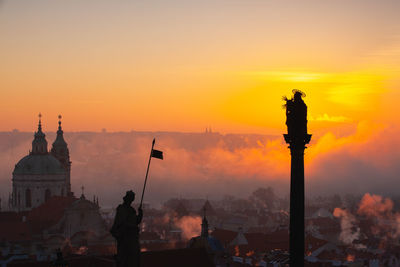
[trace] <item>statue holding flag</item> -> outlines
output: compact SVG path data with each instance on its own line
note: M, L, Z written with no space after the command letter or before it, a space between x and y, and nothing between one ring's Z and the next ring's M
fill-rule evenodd
M115 218L114 223L110 231L112 235L117 241L117 267L140 267L140 253L139 234L140 230L139 225L142 222L143 212L141 207L138 208L139 214L137 215L136 211L131 205L135 198L135 193L131 190L126 192L126 194L123 198L123 204L120 204L117 208L116 214Z
M126 192L126 194L123 198L123 203L118 206L117 209L113 225L110 232L117 242L117 254L116 259L117 263L117 267L140 267L140 245L139 240L140 226L143 216L142 204L151 160L152 157L163 159L163 152L158 150L154 150L155 138L153 142L147 169L146 176L141 199L137 214L135 209L131 205L135 198L135 193L131 190Z

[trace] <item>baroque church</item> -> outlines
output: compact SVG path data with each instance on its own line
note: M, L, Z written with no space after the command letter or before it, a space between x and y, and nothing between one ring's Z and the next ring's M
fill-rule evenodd
M48 144L46 140L45 135L42 130L41 117L39 113L39 118L38 129L35 133L31 151L16 164L13 172L12 185L13 189L11 197L11 206L14 211L27 211L39 206L44 203L52 196L72 196L70 178L71 164L69 154L68 146L64 139L61 124L61 116L59 116L57 135L50 151L48 149Z
M51 257L57 249L61 249L65 253L112 253L115 249L113 237L109 234L109 227L101 215L99 203L95 196L92 202L85 198L83 185L81 197L76 198L71 190L71 182L70 177L71 165L68 146L64 139L61 124L61 116L59 116L57 135L49 151L45 135L42 130L41 115L39 115L38 129L34 134L31 151L16 164L12 175L12 192L10 198L8 211L0 211L0 251L13 255L17 250L18 255L23 254L38 259Z

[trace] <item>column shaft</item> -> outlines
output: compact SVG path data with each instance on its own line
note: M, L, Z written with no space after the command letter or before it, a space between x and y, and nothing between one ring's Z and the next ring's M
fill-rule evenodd
M290 239L290 267L303 267L304 265L304 203L305 200L304 195L304 145L299 148L291 148L291 173L290 196L290 227L289 231Z

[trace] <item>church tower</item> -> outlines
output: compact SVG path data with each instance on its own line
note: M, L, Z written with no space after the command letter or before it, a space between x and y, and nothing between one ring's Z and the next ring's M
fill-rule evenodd
M34 135L34 139L32 142L32 149L30 153L32 155L44 155L48 153L47 146L47 142L45 138L45 134L42 132L41 117L43 115L39 114L39 117L38 130Z
M201 226L201 237L206 238L208 238L208 222L206 218L206 208L204 208L204 214Z
M60 114L58 117L59 121L58 122L58 129L56 139L53 143L52 146L51 153L54 157L58 159L67 172L67 195L70 195L71 193L70 173L71 169L71 163L69 155L69 151L67 143L65 141L63 136L63 132L61 124L61 120L62 116Z

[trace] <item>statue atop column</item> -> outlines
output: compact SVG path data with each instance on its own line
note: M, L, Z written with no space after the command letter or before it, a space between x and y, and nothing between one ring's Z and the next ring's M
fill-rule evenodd
M288 99L284 96L286 111L286 122L288 134L284 134L284 139L289 145L291 156L291 168L290 191L290 210L289 243L290 267L303 267L304 265L305 240L304 205L305 198L304 183L304 150L311 139L311 135L307 133L307 107L302 98L306 95L297 89L293 90L294 95L292 99Z
M139 234L140 230L139 225L142 222L143 212L140 206L138 210L140 212L137 214L135 209L131 205L135 198L135 193L131 190L126 192L126 194L123 198L123 203L118 206L117 209L113 225L110 231L112 235L117 241L117 267L140 267L140 253Z
M292 99L284 97L286 110L286 122L288 134L284 135L285 141L291 145L304 145L309 143L311 136L307 132L307 106L304 102L302 98L305 97L305 93L301 92L300 90L294 89L293 91L294 95Z

